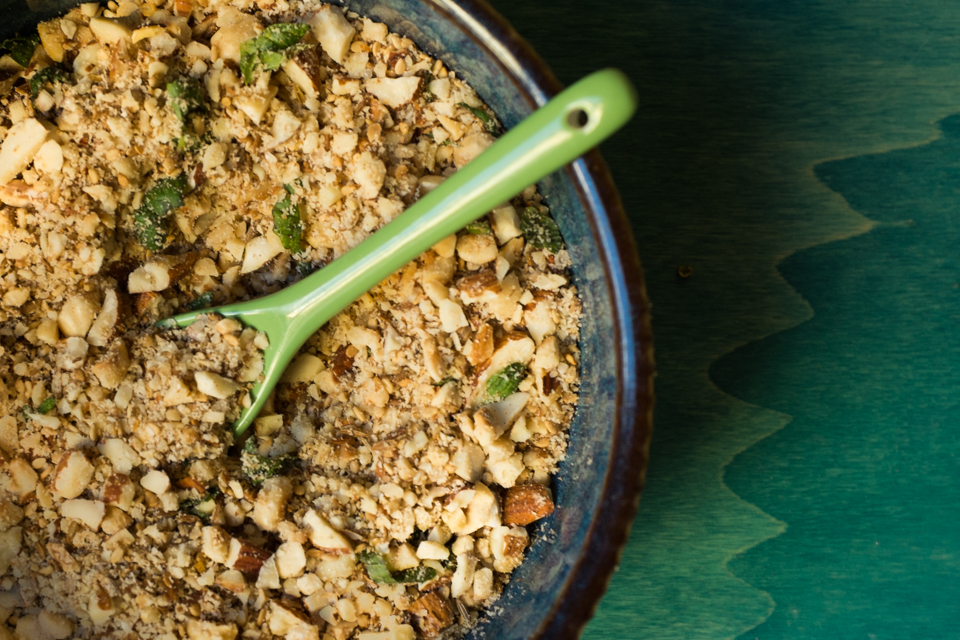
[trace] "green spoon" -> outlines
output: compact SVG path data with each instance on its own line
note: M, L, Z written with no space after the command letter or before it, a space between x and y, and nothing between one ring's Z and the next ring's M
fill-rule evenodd
M624 74L609 68L592 74L571 86L496 141L488 149L363 242L327 266L281 291L255 300L181 314L158 323L165 328L189 326L199 314L211 313L237 318L249 326L266 333L270 346L265 350L263 379L252 388L252 401L234 425L235 434L242 435L256 417L294 355L313 333L356 299L448 235L453 234L526 188L599 144L626 123L636 109L636 95Z

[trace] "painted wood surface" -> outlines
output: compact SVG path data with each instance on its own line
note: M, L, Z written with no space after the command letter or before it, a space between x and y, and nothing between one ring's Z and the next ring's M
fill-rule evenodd
M584 637L588 640L623 638L693 639L734 638L960 638L960 195L960 4L938 1L837 0L597 0L591 4L566 0L492 0L494 4L538 50L566 84L602 66L620 66L632 76L644 101L640 113L623 134L603 147L632 221L653 304L658 366L656 428L647 490L619 571Z

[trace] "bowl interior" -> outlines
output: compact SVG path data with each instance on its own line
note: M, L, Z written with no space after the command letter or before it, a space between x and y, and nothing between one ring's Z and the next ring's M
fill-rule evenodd
M649 394L643 374L647 345L633 344L641 332L631 321L645 327L645 311L630 307L629 277L625 281L620 269L633 263L616 252L632 248L611 228L609 202L595 176L606 171L581 161L542 180L539 187L559 225L574 262L574 277L583 301L580 404L570 434L570 448L553 485L557 508L553 516L536 525L528 558L516 572L500 600L467 637L511 640L538 637L576 637L601 595L626 536L645 464L649 434L648 407L634 403ZM509 129L548 99L556 84L513 32L485 4L440 0L350 0L349 7L409 37L471 84ZM75 6L77 1L35 0L0 0L0 13L7 18L0 27L0 39L29 28L39 20ZM625 471L637 476L619 485L615 476ZM638 272L635 286L643 287Z

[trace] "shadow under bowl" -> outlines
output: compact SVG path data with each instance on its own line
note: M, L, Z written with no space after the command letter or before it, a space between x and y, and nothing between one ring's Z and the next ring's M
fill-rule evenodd
M573 261L574 278L583 302L580 403L571 429L569 450L553 485L557 508L553 515L535 525L527 558L514 574L502 597L466 637L471 640L495 638L502 640L562 639L579 637L606 588L628 536L647 467L653 408L653 358L648 305L641 268L628 223L608 170L597 149L537 184L560 228ZM440 59L476 90L509 129L562 89L550 70L507 22L481 0L349 0L351 10L386 24L394 31L411 38L425 51ZM0 27L0 39L25 31L41 20L58 15L80 3L75 0L0 0L0 13L6 20Z

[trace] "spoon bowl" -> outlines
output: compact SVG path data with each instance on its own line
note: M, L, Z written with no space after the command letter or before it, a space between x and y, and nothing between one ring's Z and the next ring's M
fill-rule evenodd
M306 278L271 295L249 301L181 314L157 323L163 328L186 327L202 314L212 313L234 318L266 334L270 345L265 349L263 378L252 388L252 400L234 425L236 436L243 434L259 413L292 358L311 335L360 296L444 238L466 226L532 184L570 162L609 137L629 120L636 108L636 94L624 74L611 68L593 73L571 86L493 143L488 149L394 219L341 257Z

